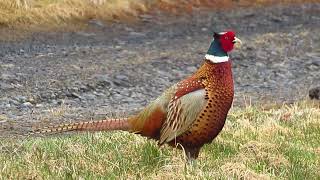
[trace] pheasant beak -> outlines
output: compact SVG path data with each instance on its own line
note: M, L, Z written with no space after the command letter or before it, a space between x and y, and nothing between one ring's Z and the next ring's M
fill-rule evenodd
M236 37L235 36L233 41L231 41L235 44L236 43L242 44L242 41Z

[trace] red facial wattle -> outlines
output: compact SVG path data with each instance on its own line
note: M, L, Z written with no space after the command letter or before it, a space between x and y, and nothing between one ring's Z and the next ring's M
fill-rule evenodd
M235 39L235 33L231 31L229 31L224 34L220 36L220 41L222 49L226 52L230 52L234 47L234 42L233 42Z

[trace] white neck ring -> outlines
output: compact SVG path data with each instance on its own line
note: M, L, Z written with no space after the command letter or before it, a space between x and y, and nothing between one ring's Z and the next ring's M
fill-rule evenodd
M213 63L218 63L227 62L229 60L229 56L223 56L219 57L221 56L216 56L208 54L206 54L205 57L205 59L209 60Z

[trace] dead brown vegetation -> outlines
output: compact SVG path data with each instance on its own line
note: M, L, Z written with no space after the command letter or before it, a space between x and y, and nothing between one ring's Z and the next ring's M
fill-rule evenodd
M183 0L99 0L2 0L0 3L0 27L6 27L10 29L14 29L27 30L36 28L41 29L53 28L70 27L74 25L85 25L90 19L98 19L102 21L129 21L138 20L140 14L152 13L155 11L163 11L176 14L192 12L195 8L211 8L220 9L224 8L245 7L268 5L278 3L295 3L320 2L319 0L284 0L280 1L274 0L196 0L189 1Z

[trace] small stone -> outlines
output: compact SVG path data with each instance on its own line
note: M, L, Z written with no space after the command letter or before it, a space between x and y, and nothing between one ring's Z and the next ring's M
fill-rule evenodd
M127 80L125 81L129 80L127 76L123 75L116 75L115 78L121 80Z
M96 96L93 94L85 94L81 97L87 100L95 100Z
M3 80L12 82L13 81L19 80L17 77L17 76L10 74L1 74L0 79Z
M7 90L14 89L14 86L11 85L3 82L0 82L0 89L3 90Z
M19 96L17 96L13 98L19 102L23 103L27 101L27 97L18 95Z
M0 67L7 68L12 68L16 65L12 64L1 64Z
M152 19L154 17L151 15L147 14L144 14L140 15L141 18L146 19Z
M79 66L75 65L71 65L71 67L77 70L81 70L81 68Z
M90 86L81 84L79 88L80 91L82 92L86 92L90 90L91 86L89 85Z
M130 85L129 78L127 76L123 75L117 75L115 76L113 81L115 85L120 86L126 87L130 87Z
M130 32L135 31L133 29L129 27L125 27L125 30Z
M50 101L51 104L56 105L58 104L57 100L54 99Z
M31 97L27 99L27 102L29 102L33 104L35 104L35 99L32 97Z
M194 72L198 69L197 68L193 66L190 66L185 69L190 72Z
M113 84L112 80L111 80L109 75L97 75L93 78L97 79L98 83L98 85L104 86L108 86L113 85Z
M113 48L120 50L122 47L123 46L117 45Z
M275 51L271 51L270 55L271 54L272 55L276 55L279 54Z
M309 95L310 99L313 99L320 100L320 86L312 88L309 90Z
M270 19L274 22L279 23L283 21L284 21L284 19L280 17L276 16L274 16Z
M32 103L28 102L26 102L20 105L22 106L20 107L25 108L29 108L33 107Z
M77 93L74 92L66 94L67 97L74 98L81 98L81 96Z
M202 31L204 32L208 30L208 28L203 27L205 28L201 28L201 32Z
M250 28L254 28L257 27L257 24L253 23L249 23L248 27Z
M38 108L43 107L43 104L37 104L34 106Z
M134 32L130 32L129 35L133 37L142 37L147 36L143 33L137 32L132 31Z
M0 122L4 120L7 120L7 116L3 114L1 114L0 117Z
M9 103L12 105L17 105L15 106L22 104L15 99L9 99Z
M91 25L99 27L105 27L104 23L96 19L93 19L88 22L90 25Z
M320 65L320 59L316 60L317 59L313 60L312 59L311 64L314 66L319 67Z
M97 34L93 33L79 32L77 32L78 35L86 37L94 36Z

